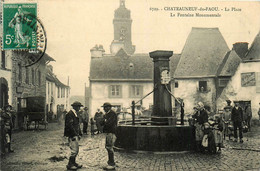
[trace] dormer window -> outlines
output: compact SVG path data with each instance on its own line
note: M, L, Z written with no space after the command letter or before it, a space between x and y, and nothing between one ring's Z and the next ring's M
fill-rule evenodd
M199 91L202 92L206 92L208 88L207 87L207 81L199 81Z

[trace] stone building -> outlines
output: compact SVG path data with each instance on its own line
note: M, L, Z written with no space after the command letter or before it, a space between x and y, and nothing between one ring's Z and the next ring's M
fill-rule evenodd
M2 108L6 105L8 104L12 104L12 67L12 57L10 52L6 51L1 51L1 56L0 61L1 59L0 74L0 108Z
M236 46L236 49L229 49L226 42L218 28L192 28L181 53L182 54L174 54L170 59L170 64L171 84L172 92L176 98L183 101L185 105L185 113L193 113L193 108L197 102L201 101L215 112L218 110L217 101L223 92L228 83L234 75L241 61L240 54L244 46ZM130 108L132 99L137 101L153 90L153 64L152 60L147 53L139 54L133 52L135 48L132 44L131 37L131 24L132 20L130 15L130 11L126 9L124 0L121 0L119 8L115 10L114 23L114 39L111 44L110 49L110 54L106 54L102 45L97 45L90 50L91 54L90 77L89 75L90 87L90 92L88 96L89 100L90 112L93 115L97 108L107 101L118 107L125 108ZM138 104L147 109L153 105L153 97L150 95ZM172 100L174 107L179 107L175 100Z
M210 106L213 111L216 111L216 102L221 92L227 83L234 74L240 61L240 59L235 51L230 51L223 37L218 28L192 28L192 29L187 39L181 54L180 60L177 67L174 77L175 84L174 95L179 98L183 100L185 104L185 109L187 113L193 113L193 108L200 100L206 105Z
M70 100L70 89L69 85L66 85L61 82L56 76L53 71L53 67L51 65L47 65L46 84L46 112L48 112L52 111L54 115L53 118L57 118L57 114L60 112L63 112L64 110L69 111L70 105L69 98Z
M85 98L89 98L90 114L93 115L102 104L107 101L111 102L115 107L126 108L130 111L131 102L140 100L144 96L153 90L153 64L152 60L147 53L140 54L134 53L136 47L132 45L131 36L131 25L132 21L129 10L125 6L125 1L121 0L119 8L115 10L114 21L113 19L114 29L114 39L111 44L110 49L110 54L105 54L105 51L102 45L97 45L90 50L91 54L90 77L89 76L90 85L89 89L90 93ZM153 105L153 95L150 95L139 103L143 108L148 109ZM173 76L175 69L181 55L175 54L171 59L171 75Z
M256 118L258 117L257 111L258 111L260 103L260 33L258 33L253 42L250 48L248 50L248 43L235 43L233 46L233 50L237 52L241 59L241 61L234 75L228 83L218 99L217 104L220 109L226 105L225 100L238 101L244 109L247 104L251 106L252 110L253 117Z
M23 126L24 116L24 109L27 108L26 103L27 98L37 97L41 97L45 98L46 96L46 64L51 61L55 60L48 55L49 54L44 54L44 55L37 63L33 65L28 67L24 67L23 65L23 61L24 57L29 52L21 51L11 51L12 61L12 105L15 111L17 111L16 122L16 126L21 127Z

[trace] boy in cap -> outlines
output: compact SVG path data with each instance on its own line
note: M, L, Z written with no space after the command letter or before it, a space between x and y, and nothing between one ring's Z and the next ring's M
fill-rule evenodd
M64 136L68 137L70 147L71 151L71 156L70 154L69 162L67 166L67 169L73 170L77 170L77 169L82 167L83 166L76 163L76 158L78 154L79 150L79 146L78 141L80 140L80 136L82 136L78 114L79 111L81 106L83 106L80 102L76 101L70 106L74 107L66 114L65 119L65 121Z
M89 119L88 107L84 107L84 110L82 114L83 129L83 133L87 135L87 131Z
M104 119L105 119L103 123L102 123L104 126L103 130L106 135L106 141L105 148L107 149L108 153L108 166L105 168L103 169L107 169L110 170L115 169L114 155L114 151L113 149L114 143L116 139L115 132L116 134L117 120L117 115L112 109L111 111L112 106L110 103L106 102L107 103L104 103L102 107L104 108L105 114Z

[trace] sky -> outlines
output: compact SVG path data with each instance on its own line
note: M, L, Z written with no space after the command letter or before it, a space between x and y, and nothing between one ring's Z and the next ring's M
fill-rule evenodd
M260 2L230 1L196 1L156 0L126 0L126 7L131 10L132 26L132 42L136 47L136 53L148 53L155 50L170 50L180 54L192 27L218 27L231 50L233 42L249 42L249 47L260 29ZM89 79L88 81L91 55L89 50L97 44L104 45L105 53L110 54L110 45L113 39L113 26L114 10L119 7L119 0L42 0L38 0L38 17L42 22L47 34L47 53L57 61L51 63L54 68L54 72L63 83L67 83L69 77L71 89L71 95L84 95L85 82L88 87ZM198 12L205 14L214 13L219 13L222 17L170 17L171 13L177 14L197 13L193 11L167 11L168 7L218 7L219 11ZM239 11L231 11L232 7L236 8ZM151 11L156 7L159 11ZM225 8L231 10L225 12Z

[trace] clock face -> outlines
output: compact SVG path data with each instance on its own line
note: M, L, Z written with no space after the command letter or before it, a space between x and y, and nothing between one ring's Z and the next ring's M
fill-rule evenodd
M126 28L122 27L121 26L120 33L120 40L125 40L126 36L125 38L126 32Z

